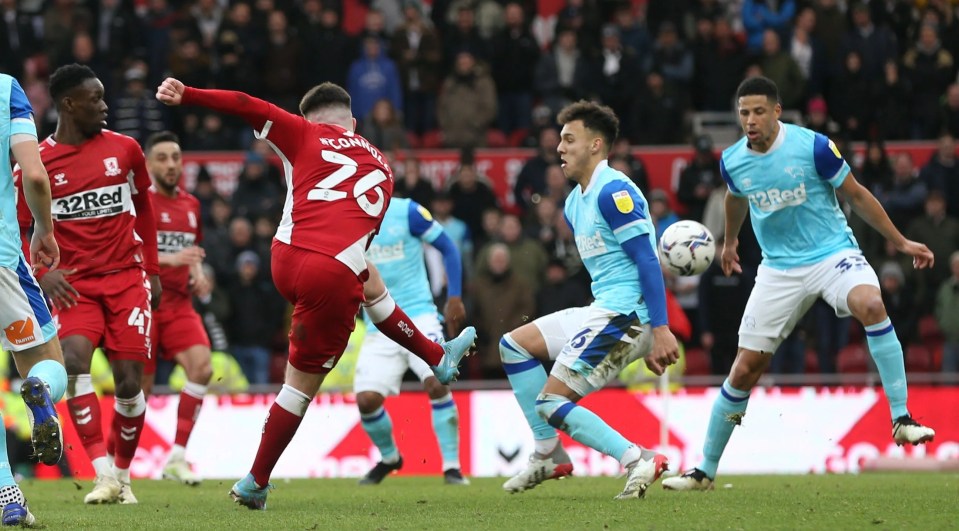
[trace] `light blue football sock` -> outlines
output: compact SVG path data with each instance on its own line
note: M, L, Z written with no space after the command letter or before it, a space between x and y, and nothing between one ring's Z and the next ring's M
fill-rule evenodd
M391 418L383 406L381 406L375 411L368 414L361 414L361 424L374 444L380 451L383 461L387 463L395 463L399 457L399 453L393 435Z
M34 365L28 373L28 377L36 377L43 381L49 388L52 401L56 403L60 401L65 392L67 384L67 374L63 364L54 360L42 360Z
M541 362L533 357L507 334L501 338L499 348L503 366L515 396L531 429L536 440L556 438L558 433L537 413L536 406L537 397L547 382L547 374Z
M540 394L537 400L537 412L549 421L550 425L565 432L576 441L622 462L624 454L631 448L636 448L636 446L610 427L597 415L585 408L577 405L560 395L546 394Z
M749 392L733 388L727 379L723 384L720 392L713 405L703 449L703 460L698 468L711 478L715 479L719 462L735 426L739 425L745 413L748 402Z
M451 394L448 393L445 397L431 400L433 429L437 439L443 461L443 471L453 468L460 469L459 454L459 424L458 411Z
M891 413L893 421L902 415L909 415L907 407L907 397L908 393L906 379L903 350L890 319L886 318L883 322L865 327L867 343L872 357L876 364Z
M7 450L6 435L4 432L0 438L0 487L13 486L17 484L12 473L11 464L10 466ZM0 425L3 425L2 413L0 415Z

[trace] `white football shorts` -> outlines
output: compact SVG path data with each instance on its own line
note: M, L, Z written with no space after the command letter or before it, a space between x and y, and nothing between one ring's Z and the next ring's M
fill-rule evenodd
M580 396L584 396L603 387L616 376L626 365L650 353L652 346L651 326L641 324L635 314L626 315L592 306L562 310L539 318L533 321L545 339L549 358L556 361L550 374L562 381Z
M421 382L434 374L426 362L406 349L395 343L370 325L363 342L357 361L353 385L354 393L368 391L377 393L383 396L398 395L403 377L407 370L412 370ZM418 329L431 340L438 342L444 339L442 326L435 314L427 314L411 318Z
M774 353L783 340L788 337L797 323L815 301L820 297L834 309L838 317L851 316L847 298L852 288L861 285L879 286L878 277L859 249L847 249L830 256L816 264L781 271L760 264L755 284L746 305L739 332L739 347L760 352Z
M17 352L41 345L55 338L57 326L46 303L45 297L25 260L21 257L15 270L0 266L0 326L3 332L0 340L6 351Z

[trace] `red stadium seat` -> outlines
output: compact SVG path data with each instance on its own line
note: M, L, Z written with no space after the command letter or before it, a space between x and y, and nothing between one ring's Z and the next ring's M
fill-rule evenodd
M508 144L506 135L500 130L491 128L487 131L486 140L488 148L502 148L507 147Z
M708 355L704 349L700 348L687 348L685 351L685 375L709 375L711 370L711 363Z
M525 139L528 135L528 129L517 129L510 133L508 137L508 145L511 147L522 147Z
M426 149L436 149L442 147L442 133L438 130L434 130L423 133L421 141L421 148Z
M421 148L421 141L420 137L416 133L411 131L407 131L406 136L411 149L417 149Z
M907 348L906 353L905 366L907 372L929 372L933 370L933 357L932 352L926 347L922 345L912 345Z
M925 344L941 342L945 339L934 316L928 315L921 318L918 323L918 330L920 341Z
M818 374L820 371L820 367L819 367L817 351L812 348L806 349L805 362L805 372L808 374Z
M868 362L869 354L865 346L860 343L851 343L840 350L837 359L837 371L840 373L865 373L869 372L869 366Z

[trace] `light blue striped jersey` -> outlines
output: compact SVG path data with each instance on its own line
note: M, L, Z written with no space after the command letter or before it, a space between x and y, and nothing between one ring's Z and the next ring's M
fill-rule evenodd
M721 173L732 195L748 198L751 220L766 266L782 270L814 264L843 249L859 248L840 208L835 189L840 187L851 170L833 142L825 136L800 126L780 123L779 135L766 153L759 153L749 148L745 137L723 151L720 164Z
M10 157L10 138L16 134L27 134L36 138L37 134L32 115L32 108L24 92L16 79L6 74L0 74L0 266L16 270L22 253L16 207L17 195L14 185Z
M564 214L574 233L577 248L584 264L592 279L591 289L594 297L594 305L607 310L627 315L634 311L642 323L649 322L648 312L642 295L638 269L634 261L622 248L622 242L641 236L648 238L654 249L656 248L655 229L650 219L647 202L641 191L622 173L608 166L605 160L596 167L586 190L577 184L566 200Z
M376 266L397 305L412 318L427 314L438 314L433 300L424 260L423 243L431 243L442 234L443 230L426 208L407 198L392 198L384 216L379 233L374 238L366 254L367 259ZM364 319L367 325L367 334L377 331L364 311Z

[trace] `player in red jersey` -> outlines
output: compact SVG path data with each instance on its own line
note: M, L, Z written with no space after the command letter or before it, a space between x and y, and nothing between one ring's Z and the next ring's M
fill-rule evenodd
M356 122L350 110L351 98L347 92L333 83L323 83L308 91L299 104L302 118L241 92L198 89L184 86L179 80L168 78L158 87L157 98L167 105L196 105L239 116L254 128L257 138L269 141L283 163L287 184L287 195L282 218L272 246L272 271L275 284L282 295L294 305L290 335L290 350L284 385L269 412L251 473L234 485L230 494L238 504L264 510L271 471L296 431L309 404L323 380L346 347L360 305L364 300L364 283L372 275L364 254L384 215L393 187L393 174L382 152L354 132ZM458 373L456 367L475 339L475 330L470 326L458 337L443 345L431 342L394 303L380 280L376 288L366 291L371 317L385 335L426 359L442 383L449 383Z
M174 360L184 368L187 381L180 393L175 440L163 471L163 477L193 486L200 484L200 479L191 469L185 458L185 449L200 411L212 373L210 343L201 318L192 305L192 295L210 290L202 269L204 251L198 245L202 237L199 200L179 186L183 170L179 138L171 132L160 132L149 137L144 145L148 169L153 180L152 197L157 227L161 284L164 288L164 297L153 315L153 355L145 368L144 389L148 394L151 387L158 357Z
M95 487L84 499L84 503L137 503L130 488L129 468L141 434L146 405L140 382L144 363L150 352L151 305L160 303L155 220L148 191L150 182L142 151L134 139L104 129L107 111L102 84L90 67L74 64L58 68L50 77L50 92L58 113L57 131L40 144L41 158L50 176L55 234L61 247L61 268L38 271L39 283L59 312L60 335L68 378L68 409L82 443L96 471ZM116 388L114 431L118 433L115 460L112 466L106 455L99 402L92 385L90 367L94 347L102 345L111 361Z

